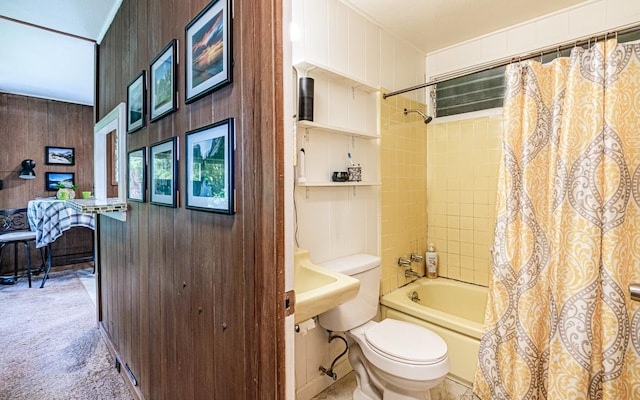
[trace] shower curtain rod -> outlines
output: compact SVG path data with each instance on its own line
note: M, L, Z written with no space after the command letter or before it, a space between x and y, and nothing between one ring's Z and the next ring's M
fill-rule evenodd
M578 46L594 43L601 40L615 36L616 37L620 34L626 34L640 30L640 25L636 23L624 26L616 30L603 32L573 40L564 42L554 46L550 46L521 55L507 57L494 61L458 70L444 75L429 82L387 93L382 94L383 99L408 92L439 84L457 78L475 73L479 73L496 68L509 65L515 61L523 61L540 57L549 54L555 53Z

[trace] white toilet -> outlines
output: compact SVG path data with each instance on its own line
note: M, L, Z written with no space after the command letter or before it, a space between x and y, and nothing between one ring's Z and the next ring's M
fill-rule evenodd
M429 390L443 380L449 370L449 363L446 344L441 337L426 328L407 322L389 319L378 322L372 321L377 312L380 282L380 257L364 254L357 254L318 264L324 267L359 279L361 285L358 295L352 300L319 316L319 324L324 328L332 331L345 332L349 343L349 360L356 374L357 386L353 394L353 400L369 400L430 399Z

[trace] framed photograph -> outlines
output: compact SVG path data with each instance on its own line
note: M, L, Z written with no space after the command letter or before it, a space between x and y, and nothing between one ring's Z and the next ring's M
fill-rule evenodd
M185 49L186 53L185 64L186 75L185 84L185 102L189 103L232 82L232 21L230 16L231 0L213 0L185 27L186 33Z
M158 205L173 207L177 207L177 198L176 194L177 180L177 137L160 142L151 146L149 154L150 162L150 183L149 187L150 193L150 203Z
M75 148L45 146L45 165L75 165Z
M146 146L138 149L128 152L127 169L127 173L128 177L127 181L128 185L127 190L127 196L130 201L146 202Z
M62 184L66 187L71 188L75 185L75 174L73 173L45 172L45 190L50 191L58 191L58 185Z
M173 39L154 59L150 65L150 122L154 122L177 110L177 101L176 94L177 90L176 81L177 59L177 40Z
M146 92L146 74L143 69L128 85L127 90L127 132L132 133L140 129L145 126Z
M235 149L234 128L234 119L230 118L186 133L186 207L189 208L227 214L234 214L234 153Z

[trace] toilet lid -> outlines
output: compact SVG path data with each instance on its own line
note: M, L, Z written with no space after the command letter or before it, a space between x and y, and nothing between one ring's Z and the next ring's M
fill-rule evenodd
M421 326L402 321L390 319L386 319L366 330L364 335L367 341L376 351L400 360L404 360L411 363L428 364L439 362L447 357L447 348L446 344L442 338L433 332Z

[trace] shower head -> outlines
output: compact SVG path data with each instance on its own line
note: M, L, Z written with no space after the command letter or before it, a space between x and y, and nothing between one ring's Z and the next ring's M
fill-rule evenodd
M404 114L405 116L409 113L415 112L422 116L423 120L424 118L424 123L427 124L432 121L433 118L432 117L427 115L423 112L417 109L413 109L409 110L405 108L404 110Z

